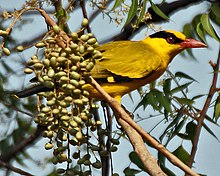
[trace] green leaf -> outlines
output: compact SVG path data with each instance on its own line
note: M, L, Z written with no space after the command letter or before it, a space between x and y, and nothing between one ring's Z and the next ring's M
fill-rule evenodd
M204 33L203 27L201 23L198 23L196 27L196 31L200 39L204 42L206 42L205 38Z
M167 136L167 134L170 130L171 129L176 125L178 124L181 119L183 115L181 112L178 112L177 116L176 116L172 122L167 126L163 133L159 138L159 139L162 143L163 138Z
M188 134L178 133L177 136L185 140L191 140Z
M70 18L70 17L69 13L65 10L64 9L65 14L65 18L67 22Z
M183 32L188 38L192 38L192 34L191 31L192 31L191 27L192 27L191 23L187 23L189 24L185 24L183 28Z
M30 159L30 160L34 161L34 160L31 156L27 151L23 151L22 153L21 151L22 156L26 159Z
M25 163L23 158L18 156L16 156L12 159L16 159L14 160L20 165L24 167L27 167L26 163Z
M164 12L160 10L161 9L150 0L151 6L153 10L157 15L166 20L169 20L169 18Z
M171 93L170 92L171 86L171 82L172 80L173 79L169 78L165 80L163 86L163 90L165 94Z
M194 139L194 137L196 128L196 124L192 121L190 122L186 125L186 132L188 135L188 136L192 142Z
M193 78L185 73L181 72L176 72L175 74L175 78L176 77L188 79L193 81L197 82L199 81L197 81Z
M133 169L129 167L126 167L123 172L125 175L126 176L134 176L139 173L142 172L141 170Z
M212 3L211 10L215 15L216 17L220 18L220 8L219 3L215 2L217 3Z
M137 20L137 27L143 19L143 18L145 14L146 8L147 0L144 0L143 3L143 5L142 5L140 14Z
M194 137L196 126L197 126L194 121L192 121L190 122L186 125L186 133L191 134L193 134Z
M165 165L165 162L166 158L162 153L158 152L158 161L159 165Z
M209 15L210 19L218 25L220 24L220 14L219 11L220 13L220 8L219 3L216 2L216 3L213 2L212 4L211 11Z
M169 176L176 176L171 170L166 167L164 167L166 166L162 164L161 166L160 164L161 169Z
M176 126L172 136L173 138L173 134L174 135L178 134L184 125L185 123L185 119L181 120L183 121L179 121L181 122Z
M161 92L156 89L155 89L153 90L152 90L144 96L140 103L139 103L135 109L136 110L141 106L145 107L144 108L144 109L149 105L151 105L155 110L160 111L161 109L161 107L157 104L159 104L157 99L156 96L157 93L159 92Z
M140 169L145 171L145 168L142 162L138 156L135 152L131 152L129 155L129 157L132 163L134 163L139 169L140 167Z
M202 14L197 14L199 15L196 15L193 19L191 23L192 28L191 29L191 30L195 31L194 30L198 24L199 23L201 22L201 18ZM193 31L192 34L194 33ZM192 37L193 37L193 36L192 35Z
M209 15L211 21L215 22L217 25L220 25L220 18L217 16L216 15L212 10Z
M160 108L159 103L157 98L157 94L160 94L161 92L155 89L156 90L152 90L149 94L149 102L150 104L155 110L160 111L161 110L161 106Z
M115 2L111 10L109 11L113 11L120 6L121 6L121 4L125 1L123 0L115 0Z
M58 10L56 14L57 19L59 20L63 17L65 12L64 13L64 8L63 10L62 8Z
M184 98L180 98L175 96L174 98L181 104L183 105L187 105L191 106L194 102L192 99Z
M184 89L188 88L188 86L193 82L189 82L187 83L186 83L171 90L170 92L172 95L176 93L184 90Z
M218 138L214 133L215 132L211 132L213 131L204 123L203 122L203 126L207 131L208 133L212 135L215 139L217 139L218 142L220 142Z
M23 107L24 109L30 111L28 112L33 112L34 113L35 112L36 114L37 110L37 105L36 107L37 102L36 97L31 96L27 98L27 104L26 101L23 105Z
M205 115L205 119L210 122L218 126L220 125L217 123L217 122L207 115Z
M205 31L212 37L219 42L220 40L220 39L214 29L211 23L210 22L208 14L203 14L201 17L201 23Z
M138 104L135 108L134 111L136 111L139 107L143 106L143 110L144 109L149 105L148 98L149 93L147 93Z
M165 146L172 140L170 139L174 139L172 138L175 137L179 132L181 130L185 123L185 122L184 118L175 128L174 130L168 139L165 145Z
M2 154L5 153L7 153L9 149L9 148L13 147L11 145L13 144L9 144L12 142L9 142L9 137L5 135L7 137L5 139L1 139L0 144L0 150Z
M200 98L206 95L202 94L202 95L198 95L193 97L192 100L195 100Z
M166 111L171 112L172 112L171 104L170 99L161 92L157 94L156 94L158 101L165 109Z
M216 99L215 105L214 108L214 117L216 121L217 121L220 116L220 97L219 95Z
M137 12L138 6L138 0L132 0L132 4L131 5L128 13L128 17L127 18L124 26L125 26L130 23L132 19L133 19Z
M185 163L187 166L190 160L190 154L184 149L182 145L180 146L174 151L172 153L176 156L184 163Z
M207 176L209 175L199 173L198 172L199 176Z

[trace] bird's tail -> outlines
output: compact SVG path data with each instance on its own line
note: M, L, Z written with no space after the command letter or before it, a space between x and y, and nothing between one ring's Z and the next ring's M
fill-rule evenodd
M42 92L50 91L53 89L45 86L46 85L40 84L38 85L36 85L32 87L26 89L19 92L15 93L15 97L16 96L19 98L23 98L34 95L35 94Z

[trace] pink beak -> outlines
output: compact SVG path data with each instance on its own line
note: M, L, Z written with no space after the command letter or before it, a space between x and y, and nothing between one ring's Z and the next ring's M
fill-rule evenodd
M194 39L185 39L184 41L180 43L180 45L183 49L190 48L198 48L207 47L207 45L201 42Z

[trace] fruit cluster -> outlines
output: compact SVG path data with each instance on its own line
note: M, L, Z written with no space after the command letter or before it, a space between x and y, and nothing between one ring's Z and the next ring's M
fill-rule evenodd
M90 103L89 98L89 92L83 89L83 85L87 84L84 77L88 76L96 61L94 60L102 57L101 51L95 49L98 45L95 37L90 33L86 34L82 33L83 30L71 33L68 37L68 41L64 39L60 33L61 29L57 26L54 26L49 35L35 45L39 49L39 53L43 51L42 59L40 59L40 54L33 55L27 63L27 67L23 70L26 74L30 74L34 73L39 83L44 85L48 90L44 92L38 93L39 102L38 105L39 112L35 119L35 122L47 128L42 135L50 140L45 145L45 150L53 149L53 164L65 162L71 163L73 158L78 160L77 164L81 165L90 166L91 165L96 168L101 168L101 163L97 158L94 162L90 162L90 155L88 152L85 156L80 155L80 151L71 154L70 149L71 146L76 146L78 147L84 144L91 146L89 139L88 130L94 131L101 125L101 121L95 121L90 112L90 108L97 108L97 105ZM87 24L88 22L85 18L82 24L82 30ZM66 43L65 47L60 46L60 42ZM67 172L67 170L59 169L58 172Z

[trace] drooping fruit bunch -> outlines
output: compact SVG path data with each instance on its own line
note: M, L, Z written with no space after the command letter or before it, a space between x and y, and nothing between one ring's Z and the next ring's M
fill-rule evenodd
M89 92L83 89L83 85L86 84L85 77L88 76L95 63L95 59L103 57L100 51L96 50L98 44L95 37L90 33L84 34L81 29L79 32L74 32L68 36L63 36L61 30L58 26L54 26L47 37L34 45L38 48L38 54L32 56L31 59L27 62L27 66L24 71L27 74L34 73L37 79L37 81L46 86L47 90L44 92L38 93L38 106L39 112L35 119L35 122L47 128L42 135L50 140L45 145L45 150L53 149L53 163L58 163L67 162L67 169L59 169L58 172L73 172L76 174L80 169L69 170L69 164L72 163L72 159L78 160L76 164L91 167L100 168L102 163L96 158L92 163L90 160L89 150L99 151L99 146L94 147L90 141L88 130L94 131L101 125L101 121L95 121L90 112L91 106L98 107L89 103ZM80 153L80 148L83 144L87 144L87 152L83 157ZM76 146L78 151L71 154L70 147ZM82 29L87 25L88 21L85 18L82 23ZM44 51L42 55L40 55L40 51Z

